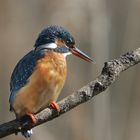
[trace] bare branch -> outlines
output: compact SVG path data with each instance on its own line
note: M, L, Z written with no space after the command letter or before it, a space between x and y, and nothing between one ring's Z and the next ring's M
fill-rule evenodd
M23 118L19 120L14 120L0 125L0 138L7 136L11 134L16 133L22 130L26 130L34 127L41 124L51 120L59 116L77 106L91 99L91 98L107 89L111 84L115 81L122 71L124 71L130 67L140 62L140 48L137 49L120 56L118 59L115 59L105 63L100 76L99 76L93 81L88 84L79 90L74 92L74 93L60 101L61 102L58 102L59 105L61 110L59 114L54 110L50 108L48 108L36 115L37 120L37 124L34 126L32 126L30 120L28 119L24 120L26 119Z

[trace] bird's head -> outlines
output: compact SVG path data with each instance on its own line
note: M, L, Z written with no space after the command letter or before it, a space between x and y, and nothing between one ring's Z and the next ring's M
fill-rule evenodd
M54 51L59 53L63 53L66 57L69 54L74 54L74 55L79 57L89 62L93 62L93 60L88 56L77 48L75 45L75 41L72 35L66 30L62 27L54 25L55 26L49 26L42 31L39 35L35 43L35 50L42 50L46 49Z

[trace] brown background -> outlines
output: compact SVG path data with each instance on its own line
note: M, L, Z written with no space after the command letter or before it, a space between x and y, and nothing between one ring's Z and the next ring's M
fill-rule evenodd
M9 82L11 73L17 61L29 51L33 46L38 33L45 27L51 24L55 24L63 26L69 30L74 36L77 42L77 46L86 53L95 58L97 64L93 65L85 62L73 56L68 57L68 76L67 81L61 95L60 99L78 89L92 80L99 75L105 61L115 58L128 51L140 47L140 0L54 0L1 0L0 3L0 123L13 119L14 115L9 112L9 105L8 101L9 93ZM97 96L92 100L82 105L60 117L52 121L34 129L34 134L31 139L34 140L108 140L140 140L140 64L123 73L119 79L105 92ZM10 135L12 136L5 137L4 140L19 140L24 138L20 136Z

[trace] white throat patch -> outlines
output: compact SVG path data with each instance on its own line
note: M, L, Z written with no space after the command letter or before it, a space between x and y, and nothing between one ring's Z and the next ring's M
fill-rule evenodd
M66 56L73 54L70 52L66 52L68 53L63 53L64 57L68 57Z
M57 45L54 43L47 43L49 44L41 45L40 48L53 49L57 48Z
M42 49L53 49L57 48L57 45L54 43L47 43L49 44L41 45L37 48ZM64 57L65 57L71 54L71 52L65 52L67 53L63 53Z

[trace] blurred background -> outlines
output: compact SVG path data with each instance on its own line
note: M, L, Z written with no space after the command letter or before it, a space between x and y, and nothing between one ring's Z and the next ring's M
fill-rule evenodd
M8 100L10 92L9 91L9 82L11 73L19 59L32 49L38 34L43 28L49 25L59 25L63 26L72 33L76 40L78 47L96 60L96 64L90 64L73 56L67 58L68 64L68 75L66 83L59 100L70 94L74 91L80 88L96 78L100 73L105 61L119 57L121 54L134 49L140 47L140 0L54 0L1 0L0 5L0 124L15 118L14 114L10 113ZM121 76L109 89L95 97L90 101L77 107L69 112L54 120L37 127L34 130L34 135L29 139L34 140L111 140L140 140L140 73L140 65L136 65L121 74ZM13 135L3 138L5 140L22 140L24 139L20 134L17 136Z

